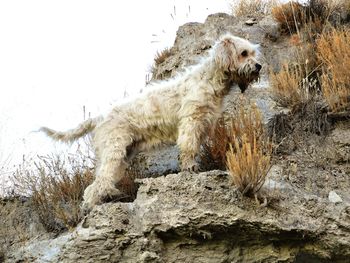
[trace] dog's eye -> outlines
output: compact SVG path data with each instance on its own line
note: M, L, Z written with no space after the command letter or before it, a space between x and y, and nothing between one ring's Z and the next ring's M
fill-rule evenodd
M248 55L248 54L247 50L245 50L240 54L244 57L247 57Z

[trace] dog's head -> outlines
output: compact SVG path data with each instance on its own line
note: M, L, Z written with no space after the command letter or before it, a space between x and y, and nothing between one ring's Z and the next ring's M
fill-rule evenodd
M214 59L217 66L227 74L229 80L238 84L242 92L243 93L250 83L258 79L260 71L262 67L261 63L258 62L257 57L259 52L258 49L258 45L253 44L247 40L228 34L222 37L214 47Z

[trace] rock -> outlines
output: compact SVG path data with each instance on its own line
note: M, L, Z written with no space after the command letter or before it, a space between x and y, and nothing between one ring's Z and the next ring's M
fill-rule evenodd
M163 147L145 152L139 154L133 159L132 164L133 169L139 173L141 177L156 177L167 174L171 173L175 173L180 171L179 163L178 158L179 160L179 149L175 146L170 146L164 145Z
M334 191L330 191L328 197L329 201L336 204L336 203L340 203L342 202L342 198Z
M276 42L281 36L280 27L279 29L279 25L276 21L275 22L271 16L266 16L259 22L259 26L262 27L265 33L265 38L273 42Z
M33 240L19 250L6 254L9 262L97 262L208 262L345 262L350 256L349 205L338 204L337 208L301 189L295 189L291 185L278 188L280 197L277 204L272 202L274 197L273 190L268 188L265 193L261 193L269 201L266 207L258 206L254 198L244 197L233 187L229 175L222 171L211 171L198 174L187 173L171 174L165 177L139 179L141 184L136 200L132 203L108 203L96 206L78 227L71 232L61 235L55 239ZM268 176L275 180L281 180L281 168L275 167Z
M211 48L220 36L226 33L230 33L247 39L261 46L262 61L265 62L265 67L263 67L262 74L267 74L267 69L266 64L274 65L277 70L281 65L280 57L283 60L287 59L293 51L289 44L288 40L282 38L277 47L273 48L273 41L266 35L273 35L276 39L280 37L278 29L278 25L270 15L255 21L257 26L247 26L244 20L238 18L224 13L219 13L208 16L204 23L188 23L179 27L174 45L171 49L171 55L163 62L155 66L152 77L154 80L165 79L176 75L176 73L183 70L186 66L194 64Z
M253 26L253 25L258 23L256 19L254 18L252 18L247 20L246 19L245 24L249 26Z

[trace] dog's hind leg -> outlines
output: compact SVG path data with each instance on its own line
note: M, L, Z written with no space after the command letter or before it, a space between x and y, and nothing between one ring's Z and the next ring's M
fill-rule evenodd
M123 125L120 124L116 127L112 127L113 123L105 123L97 130L94 139L97 146L96 149L97 158L99 162L97 168L95 181L91 185L87 187L84 193L84 201L83 206L84 210L90 210L95 204L100 204L109 199L119 198L123 196L123 194L120 190L116 188L116 184L122 179L125 174L127 167L127 149L129 145L132 145L132 136L128 128L127 124Z

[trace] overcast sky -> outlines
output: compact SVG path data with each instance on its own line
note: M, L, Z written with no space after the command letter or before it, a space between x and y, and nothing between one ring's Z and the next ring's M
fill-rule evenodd
M229 1L223 0L200 1L188 0L111 1L67 0L54 1L46 0L0 1L0 166L8 156L13 163L19 162L23 154L29 156L38 154L45 155L58 146L43 135L33 132L42 125L61 130L72 128L83 120L83 106L93 115L105 114L116 103L121 100L125 91L130 95L137 93L144 85L146 76L157 50L172 46L178 26L188 22L203 22L208 14L219 12L229 12Z

